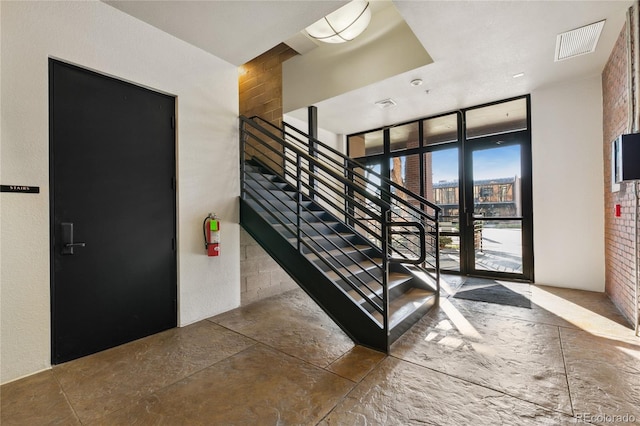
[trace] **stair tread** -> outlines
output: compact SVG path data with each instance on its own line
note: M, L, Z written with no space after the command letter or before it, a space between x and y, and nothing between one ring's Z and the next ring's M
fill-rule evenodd
M326 222L319 218L309 215L308 216L302 215L302 218L300 222L302 226L316 226L320 225L335 226L339 224L339 222ZM275 216L282 220L286 223L297 224L297 217L295 212L279 211L274 212L270 212L268 218L275 220Z
M416 288L412 288L390 302L390 306L389 329L392 329L408 317L430 299L435 296L435 292L423 289ZM373 314L374 318L382 324L383 322L383 317L381 313L376 310Z
M335 257L344 254L348 254L350 255L354 253L358 253L362 251L366 250L371 247L367 245L357 244L356 245L344 247L345 248L336 248L327 250L323 250L322 254L327 254L329 258L331 256ZM319 256L312 252L303 254L309 259L313 261L319 260Z
M390 290L412 278L411 275L398 272L390 272L389 275L387 286L389 290ZM379 297L382 293L382 285L376 281L372 279L372 281L366 283ZM361 303L365 300L355 289L352 289L347 292L357 303ZM373 296L373 292L368 291L365 287L360 289L371 298Z
M334 226L340 224L340 222L336 221L327 221L309 222L301 221L301 226L311 227L320 226L324 226L329 227ZM274 226L281 226L283 225L277 224ZM297 223L295 222L290 222L295 225Z
M332 232L334 233L323 235L317 235L311 236L307 239L309 239L312 241L316 241L317 240L322 241L328 238L340 239L339 236L341 236L346 239L355 236L355 234L351 232ZM296 237L288 237L289 241L295 244L296 241Z
M324 252L334 256L344 253L350 254L352 253L364 251L372 248L371 247L371 246L364 244L355 244L355 245L347 247L343 249L332 249Z
M312 212L317 213L324 213L324 211L320 209L314 210L308 208L314 204L309 201L302 201L301 206L305 207L303 213L308 213ZM245 199L257 212L262 213L266 210L260 206L255 199L249 197ZM295 203L293 203L294 209L284 210L286 212L296 212ZM288 206L290 204L283 202L287 200L282 200L281 204Z
M382 259L374 258L373 262L367 260L354 264L343 267L337 269L344 275L348 277L353 274L362 273L366 275L365 270L367 270L373 273L378 270L382 263ZM332 270L326 272L327 276L333 280L337 281L341 279L339 275Z
M248 187L248 189L261 198L266 198L279 200L284 203L296 205L296 193L293 191L281 190L277 188L260 188Z

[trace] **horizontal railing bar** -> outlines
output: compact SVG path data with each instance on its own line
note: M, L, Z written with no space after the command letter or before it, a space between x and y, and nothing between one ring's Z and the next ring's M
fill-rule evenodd
M368 193L359 186L355 184L351 181L339 175L327 167L324 163L320 161L294 146L286 146L290 144L267 131L266 129L262 129L267 134L274 138L281 139L277 142L284 144L286 148L290 149L300 156L326 172L334 178L341 182L372 201L374 203L383 208L388 207L388 204L380 200L370 196ZM250 123L254 126L261 127L256 123ZM263 144L271 148L267 143ZM243 116L241 119L246 120ZM284 154L280 155L284 158Z
M271 222L279 225L281 234L290 236L289 240L303 255L305 250L325 274L330 273L344 282L343 291L351 290L371 306L364 309L370 313L376 311L383 315L383 327L388 334L389 320L388 268L389 262L406 264L431 274L434 269L437 282L439 278L439 232L438 221L442 208L399 184L285 122L281 128L259 117L247 118L240 116L241 158L243 160L241 190L243 198L254 200L259 208L272 217ZM270 183L245 170L244 164L253 157L259 174L261 167L280 177L287 187L274 180ZM518 217L477 217L476 221L518 220ZM380 295L369 284L383 287ZM383 258L376 261L372 257L381 252ZM377 189L370 192L371 184Z
M360 290L358 285L351 280L357 280L360 284L362 286L379 298L374 290L370 288L367 282L360 278L357 274L352 272L348 267L341 262L334 256L331 253L327 252L332 259L334 261L340 264L343 270L349 272L349 277L342 273L339 268L337 268L325 258L321 256L320 252L313 247L310 243L305 240L301 240L301 243L313 254L326 265L344 281L349 287L353 289L365 299L375 305L376 303L369 297ZM383 285L376 277L369 273L368 274L377 284ZM372 262L376 268L380 268L373 262ZM361 269L365 272L369 272L366 269ZM315 240L309 239L313 242ZM343 254L349 256L345 253L341 253Z
M315 145L323 148L351 163L357 167L366 168L364 165L335 149L313 137L312 137L283 121L284 128L289 128L298 133L311 142L311 146ZM440 210L440 207L433 203L397 184L386 177L372 170L370 172L383 181L412 197L436 210ZM251 118L256 118L280 130L286 135L287 133L285 130L281 129L265 120L257 116Z
M345 194L342 198L356 205L361 209L372 215L377 221L381 221L381 216L374 213L377 213L369 208L369 207L361 203L357 198L350 197ZM307 172L310 176L316 178L318 181L322 178L317 178L317 174L312 173L305 168L301 168L301 170ZM303 182L304 186L311 190L318 191L314 188L312 188L308 183Z
M419 222L400 222L402 223L394 222L390 222L387 224L391 229L395 226L403 226L401 227L413 226L417 228L419 232L420 242L421 240L420 249L420 256L418 260L414 260L403 262L406 263L410 263L419 264L424 262L426 258L426 250L424 249L426 241L425 230L424 226ZM390 258L389 261L398 262L399 260L395 258Z
M416 216L411 213L417 213L421 216L427 217L431 220L434 220L434 217L423 211L418 209L417 207L398 196L388 191L384 190L383 192L398 203L403 204L403 206L396 204L397 208L413 216ZM332 185L332 183L327 181L317 173L313 173L307 169L305 169L306 173L312 174L322 183L326 185ZM349 171L360 179L366 181L366 177L354 171ZM341 178L342 183L347 185L353 188L354 186L351 180L342 180ZM285 163L286 162L292 163L292 159L287 160L286 153L278 155L284 158ZM307 161L315 165L318 164L318 159L311 161ZM357 184L355 187L359 188L362 186ZM359 189L357 193L364 194ZM364 198L372 200L370 196ZM337 167L336 170L340 170ZM409 206L409 209L405 208ZM328 157L332 160L334 159Z
M350 256L345 252L325 235L319 232L320 231L304 218L301 218L305 223L310 226L313 230L318 232L321 237L344 255L350 259L353 263L359 267L361 271L369 275L372 279L377 280L377 278L371 274L368 270L364 268ZM271 212L268 213L291 233L295 235L295 229L291 230L290 226L283 222ZM348 244L352 248L356 247L339 233L333 234L336 235L344 242ZM321 219L311 210L304 207L305 210L317 219L321 221ZM266 208L253 194L249 194L261 207ZM256 182L264 189L272 193L269 189L264 186L260 181L253 179L252 181ZM304 233L309 238L313 240L312 236L310 235L301 228L300 231ZM374 260L367 255L368 260L375 264ZM277 207L265 199L272 207L276 208ZM366 286L366 282L359 280L362 284ZM371 246L370 242L365 239L373 249L376 246ZM338 261L344 269L347 267ZM290 201L295 201L293 198L289 197ZM290 212L295 212L293 209L289 208ZM254 189L249 187L252 193ZM289 225L296 225L292 223ZM338 272L336 269L334 272ZM368 291L370 290L367 286Z
M523 221L524 219L522 216L514 217L513 216L509 217L510 216L504 217L474 217L470 218L475 221Z
M310 250L311 250L314 255L326 265L343 280L346 284L374 306L378 306L378 304L363 292L352 280L357 280L363 288L364 287L378 299L382 302L382 298L370 287L368 283L359 277L358 277L357 273L353 273L348 267L343 264L336 258L333 255L329 254L333 260L341 264L342 269L350 273L349 278L345 275L331 263L328 260L321 256L319 251L315 249L306 241L302 240L301 243ZM366 270L362 270L367 273L373 280L375 282L383 287L383 283ZM375 267L379 269L381 268L374 263ZM379 312L382 313L382 309L381 306Z
M325 148L332 150L342 158L352 163L357 167L365 169L371 174L379 178L384 182L417 200L420 203L426 204L426 205L435 210L439 210L440 207L418 195L413 193L405 188L374 171L366 167L357 161L345 156L332 148L325 145ZM381 191L385 193L385 195L389 195L394 199L404 204L411 205L405 202L403 198L398 196L392 192L388 191L381 187ZM326 158L338 165L340 164L336 159L323 153L315 148L311 148L317 151ZM366 181L368 180L366 177L351 169L348 170L358 177ZM312 143L319 142L317 139L311 138Z
M303 239L301 239L301 243L310 250L334 272L350 287L360 294L364 298L376 307L376 303L363 293L351 280L356 280L370 292L374 294L378 298L380 298L373 289L369 287L368 283L360 278L350 270L338 259L329 252L327 252L331 258L339 264L345 270L351 273L351 278L349 278L340 272L340 270L330 263L315 249ZM341 254L345 255L357 265L361 270L361 271L366 273L376 282L382 285L379 280L346 253L341 250ZM264 204L252 194L247 192L246 194L254 200L260 207L265 208ZM279 222L290 232L295 234L295 231L293 231L275 215L271 214L271 216ZM313 241L314 241L311 235L307 234L302 228L300 232L304 233L306 237ZM340 251L340 247L335 245L331 240L327 239L326 240L334 245L334 248ZM373 260L371 260L372 264L379 268ZM261 199L266 201L274 207L267 199ZM381 309L379 313L383 313Z
M355 217L351 217L357 221L359 225L369 231L374 238L379 241L382 237L381 235L371 230L371 228L365 225ZM371 214L377 221L381 220L379 216L373 216L373 212L372 214L369 209L367 212ZM353 203L358 205L364 211L366 207L359 203L359 202L357 203ZM301 182L304 187L310 188L308 184L305 182ZM292 209L290 209L291 212L296 212ZM375 246L371 245L373 246L371 247L377 247Z
M331 185L331 183L326 182L326 180L317 174L305 169L304 171L311 176L315 176L318 180L326 185ZM281 155L277 151L278 156L281 156L286 163L288 161L287 157L286 152ZM338 207L332 203L324 197L322 197L324 200L335 208ZM320 193L314 188L308 187L308 189L311 193L312 189L316 194ZM270 149L274 151L271 146L262 142L262 140L255 138L265 145ZM407 250L415 254L410 248L403 244L402 244ZM405 209L402 210L410 215L412 211L408 211ZM405 204L415 209L415 206L408 203ZM360 226L366 228L370 231L367 227L363 226L361 222L357 222ZM424 253L420 258L425 256ZM430 215L424 214L428 217ZM361 204L359 208L362 208ZM413 210L414 213L417 210ZM286 165L285 168L286 170Z
M320 198L325 199L326 202L333 207L340 213L344 214L348 218L352 219L358 223L358 225L365 229L374 236L376 240L381 240L382 236L378 233L375 233L369 226L365 225L356 217L352 215L345 211L343 207L333 204L330 200L326 200L321 192L317 194ZM309 189L310 187L305 181L301 182L301 186L305 187L305 188ZM355 231L355 229L347 224L344 225L348 227ZM381 219L377 218L378 222ZM345 198L347 200L351 199Z
M260 142L269 149L278 155L284 158L286 155L279 153L281 152L276 150L268 144L264 143L261 139L253 137ZM327 182L322 178L320 177L316 174L306 169L302 170L305 171L308 175L317 177L319 181L322 181ZM402 244L403 247L412 253L415 254L415 252L409 248L409 247L404 244ZM358 223L361 227L365 228L370 231L370 229L362 224L362 222L358 222ZM333 204L328 200L325 198L323 199L335 208L335 204ZM306 185L310 191L313 188L308 187L308 185ZM382 238L378 234L378 239ZM359 207L362 208L362 206L360 203ZM397 249L394 251L398 252ZM314 228L314 230L316 230L317 231L318 230ZM404 222L402 223L406 223L408 222ZM424 257L424 254L423 256L420 257ZM316 193L318 193L317 190Z

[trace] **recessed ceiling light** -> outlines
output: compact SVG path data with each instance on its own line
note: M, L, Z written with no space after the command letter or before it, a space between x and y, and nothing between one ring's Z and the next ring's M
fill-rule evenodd
M419 86L423 84L423 80L421 79L415 79L410 82L410 84L413 86Z
M385 108L389 108L397 105L395 101L390 98L388 98L383 100L375 102L376 105L383 109Z
M514 80L516 78L520 78L524 76L526 74L522 72L520 73L514 74L513 76Z

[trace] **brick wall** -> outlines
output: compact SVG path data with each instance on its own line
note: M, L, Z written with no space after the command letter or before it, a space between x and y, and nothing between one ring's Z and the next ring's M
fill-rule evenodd
M258 300L297 288L297 284L291 278L251 236L243 229L241 229L240 238L240 257L241 279L241 304L245 305Z
M239 77L239 113L247 117L258 116L280 127L283 119L282 100L282 63L298 53L285 44L282 43L250 61L241 67ZM281 157L267 148L256 149L247 149L248 157L256 156L265 162L268 166L277 171L281 171L283 162ZM273 147L280 149L274 142Z
M635 320L635 301L636 269L636 257L640 255L636 250L636 239L640 237L636 233L636 222L639 210L635 192L635 182L621 183L619 192L611 192L611 143L618 135L629 132L628 124L628 106L629 100L627 70L628 64L626 44L626 28L623 27L602 74L603 98L603 134L605 190L605 291L627 319L633 324ZM619 204L623 207L621 217L615 217L613 212L615 204Z
M239 77L239 111L241 115L250 116L257 115L280 127L283 118L282 101L282 63L298 53L285 44L282 43L243 65Z
M420 169L419 171L420 157L419 153L405 157L405 188L417 194L420 194ZM408 136L407 144L406 145L407 149L415 148L419 147L420 142L419 137L419 123L407 125L411 127L411 131Z
M242 66L239 77L239 113L248 117L257 115L280 127L283 118L282 101L282 63L298 53L284 44L280 44ZM297 287L297 285L288 275L258 244L247 232L241 229L240 249L241 287L241 304L244 305ZM274 161L278 161L278 157L270 156Z

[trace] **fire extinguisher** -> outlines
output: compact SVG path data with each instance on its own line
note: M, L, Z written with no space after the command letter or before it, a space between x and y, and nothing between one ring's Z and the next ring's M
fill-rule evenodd
M203 223L203 228L205 247L207 251L208 256L218 256L220 252L220 222L215 214L209 214L205 219Z

